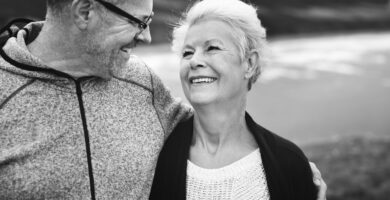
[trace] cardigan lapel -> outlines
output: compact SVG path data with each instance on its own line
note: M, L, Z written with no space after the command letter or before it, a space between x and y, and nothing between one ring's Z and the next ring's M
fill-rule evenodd
M177 184L174 188L178 188L178 191L172 191L178 193L176 194L174 199L183 200L187 199L186 198L186 190L187 168L187 161L189 157L189 152L191 143L193 136L193 122L194 117L193 116L183 124L185 125L181 127L180 128L178 132L179 132L181 139L182 137L181 143L176 145L179 145L179 149L177 152L178 166L179 166L176 172L178 177Z
M251 116L247 112L245 115L246 122L250 130L255 138L258 145L260 149L262 161L266 176L268 188L270 194L271 200L284 200L288 199L288 193L286 185L286 179L282 176L280 167L277 161L277 157L274 152L275 148L277 148L275 144L275 139L270 132L259 125L255 123Z
M193 133L193 117L186 121L179 124L171 134L165 143L163 148L160 153L158 160L151 191L149 199L154 200L186 200L186 178L187 160L189 156L189 151Z

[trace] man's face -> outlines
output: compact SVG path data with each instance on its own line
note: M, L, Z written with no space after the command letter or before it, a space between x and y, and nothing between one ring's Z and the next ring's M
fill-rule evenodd
M139 42L150 43L151 39L149 26L144 30L134 21L129 20L129 19L110 10L101 4L97 3L100 8L96 10L101 18L89 32L84 35L83 41L86 54L84 55L90 64L92 65L97 75L109 80L113 75L118 73L125 67L130 55L131 51ZM144 22L146 22L152 12L153 4L153 0L128 0L121 4L114 5L129 14Z

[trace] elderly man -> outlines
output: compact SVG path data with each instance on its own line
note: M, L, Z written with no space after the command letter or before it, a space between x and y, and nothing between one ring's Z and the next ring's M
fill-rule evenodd
M149 26L152 16L153 0L47 0L48 8L45 22L31 23L1 45L0 74L0 199L148 199L156 159L165 138L179 120L189 114L189 108L174 100L163 86L159 78L135 57L130 56L131 50L140 42L149 43L151 39Z
M30 23L21 30L6 29L5 33L14 33L5 40L3 35L0 47L0 199L147 199L149 195L156 159L166 137L180 120L189 116L191 112L188 107L173 99L160 80L148 67L135 57L130 55L132 49L140 42L149 43L151 40L149 26L153 14L152 10L153 4L152 0L47 0L48 9L45 22Z

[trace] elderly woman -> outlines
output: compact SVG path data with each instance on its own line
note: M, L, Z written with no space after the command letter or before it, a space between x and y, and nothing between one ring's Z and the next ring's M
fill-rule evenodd
M167 140L159 156L150 198L155 199L195 199L259 199L284 200L288 199L305 200L317 199L317 189L314 183L309 163L302 151L293 143L273 133L257 124L246 111L247 94L259 76L263 64L266 45L266 33L259 20L255 8L238 0L205 0L195 4L188 12L184 21L174 30L173 39L173 49L181 56L181 63L180 76L184 93L195 110L193 118L179 124Z

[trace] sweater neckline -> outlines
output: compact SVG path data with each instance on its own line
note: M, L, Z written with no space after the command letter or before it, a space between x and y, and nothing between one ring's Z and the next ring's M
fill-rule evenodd
M259 148L257 148L257 149L247 155L232 163L222 167L210 169L201 167L192 162L188 159L187 162L187 175L190 176L197 177L205 179L226 178L231 176L235 176L238 174L248 170L254 167L259 167L259 164L262 165L262 162Z

